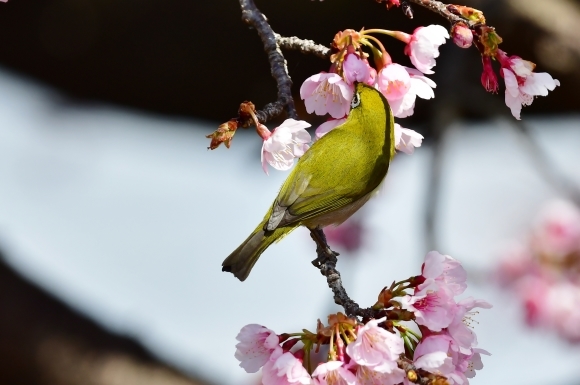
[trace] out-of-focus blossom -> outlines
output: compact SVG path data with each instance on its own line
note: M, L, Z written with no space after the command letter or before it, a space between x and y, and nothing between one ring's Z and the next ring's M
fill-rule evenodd
M540 213L527 243L513 245L508 249L498 267L496 276L503 290L512 290L521 301L525 312L526 323L533 327L541 327L552 330L571 343L580 343L580 209L571 202L563 201L554 201L547 205Z
M439 46L445 43L445 39L449 39L449 34L446 28L439 25L429 25L428 27L417 27L411 36L404 53L409 56L411 61L416 68L423 73L428 74L435 73L431 70L436 64L435 60L439 55Z
M366 84L369 84L371 76L370 66L367 62L354 53L349 53L346 57L343 64L344 78L347 84L351 85L355 82L362 82Z
M568 255L580 251L580 210L573 204L567 201L559 200L551 203L543 209L536 223L535 231L532 237L532 248L545 255L549 255L550 259L560 260Z
M422 275L427 281L418 287L421 289L430 284L429 281L433 280L442 288L449 291L454 295L458 295L463 293L467 286L467 273L461 264L450 256L441 254L436 251L431 251L426 255L424 264L422 270Z
M545 314L549 317L547 322L551 324L558 333L572 343L580 343L580 285L567 282L562 282L552 285L549 289L546 296L546 301L543 305L546 307Z
M397 123L395 123L394 126L395 148L407 154L413 154L416 147L420 147L424 138L421 134L413 130L405 128L401 126Z
M346 349L347 353L356 364L371 367L380 372L389 373L398 367L396 362L399 357L404 351L404 346L403 341L398 335L389 332L382 328L378 327L379 323L384 322L386 318L382 318L377 320L372 320L358 330L356 340L348 345Z
M440 290L435 284L425 287L413 295L403 297L401 300L402 308L411 311L415 314L417 324L425 326L432 331L439 332L444 328L448 327L454 318L454 311L455 303L453 299L446 290Z
M506 85L505 102L510 109L514 117L519 120L522 106L526 106L531 105L535 96L547 96L549 91L554 90L556 86L560 86L560 82L547 73L534 73L535 64L529 61L524 60L517 56L508 57L506 53L498 49L498 59L502 67L501 72Z
M282 348L278 346L274 351L267 362L264 366L262 372L262 381L263 385L307 385L311 384L312 380L311 376L302 364L302 362L289 352L283 352Z
M492 64L491 57L487 55L482 55L483 71L481 77L481 82L483 86L487 92L492 92L494 93L498 91L499 87L497 76L493 69Z
M470 28L466 24L462 22L458 22L453 25L451 30L451 34L453 41L458 47L463 48L468 48L472 45L473 39L473 34Z
M356 385L356 376L344 366L344 363L340 361L329 361L319 365L312 374L313 380L313 384L318 385Z
M274 350L279 344L279 337L271 330L263 326L255 324L249 324L242 328L236 338L239 342L236 346L235 356L240 362L240 366L249 373L255 373L266 363Z
M362 246L363 242L364 228L360 220L351 217L347 221L336 227L329 227L325 228L325 234L330 244L339 246L350 252L357 251Z
M346 118L341 118L339 119L331 119L326 122L322 124L316 129L315 134L316 139L319 139L332 130L346 121Z
M299 121L292 119L287 119L268 136L267 133L262 136L264 139L261 159L264 172L268 173L267 165L269 164L276 169L281 170L287 170L291 168L294 162L294 158L302 156L309 147L311 136L305 129L311 125L304 121Z
M433 89L437 86L432 80L424 76L420 71L402 66L398 64L390 64L382 69L378 74L377 83L378 88L388 100L394 116L400 118L411 116L414 111L416 96L425 99L430 99L434 97Z
M354 91L352 86L347 84L342 77L335 73L320 73L312 76L305 80L300 89L300 96L305 102L306 109L308 113L314 113L318 115L324 115L328 113L332 118L341 118L349 114L350 106Z

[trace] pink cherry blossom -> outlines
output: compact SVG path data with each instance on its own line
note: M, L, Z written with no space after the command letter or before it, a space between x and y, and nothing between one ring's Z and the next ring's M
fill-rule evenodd
M328 241L332 244L342 248L349 252L354 252L360 249L363 243L365 228L360 220L351 217L347 221L336 227L328 226L330 227L325 228L325 233Z
M413 312L416 318L417 324L425 326L434 332L438 332L450 325L454 318L455 313L453 311L456 305L452 297L447 290L440 290L433 280L431 285L425 287L413 295L408 295L401 298L402 308Z
M420 72L414 69L405 67L394 63L385 67L379 72L377 82L377 87L388 100L394 116L400 118L411 116L414 111L415 101L417 96L424 99L430 99L434 97L433 89L436 85L432 80L426 77Z
M389 332L377 325L385 321L386 317L379 319L370 321L358 330L356 340L347 346L346 351L352 360L359 365L372 367L375 370L384 373L390 373L397 368L397 361L399 357L404 351L404 346L402 338L395 334Z
M319 365L312 374L314 385L356 385L356 378L354 374L345 367L343 362L339 361L329 361Z
M278 346L272 353L262 370L262 381L263 385L290 385L297 384L308 385L312 383L312 378L303 366L301 361L294 356L291 352L283 352L282 348Z
M466 282L467 278L467 273L460 263L458 261L447 255L443 255L435 251L431 251L426 255L424 264L422 270L422 276L426 278L426 282L419 286L419 289L422 289L431 283L427 282L431 279L435 281L438 285L446 290L448 290L454 295L458 295L464 292L467 286Z
M452 359L448 353L450 350L450 346L452 341L447 335L433 335L422 339L416 348L414 354L414 362L416 367L428 371L428 372L445 376L453 372L455 368L453 364Z
M235 357L240 361L240 365L247 373L255 373L265 364L276 347L279 346L279 337L271 330L263 326L255 324L249 324L242 328L236 338L239 342L236 347Z
M326 122L322 124L316 129L315 134L316 139L319 139L332 130L346 121L346 118L341 118L339 119L331 119Z
M531 246L534 252L540 255L544 258L559 262L567 256L576 252L580 252L580 209L574 204L570 202L562 200L557 200L550 203L543 208L536 222L535 230L532 236L532 242Z
M478 348L473 348L473 354L467 359L468 365L464 375L468 378L474 378L476 374L476 370L480 370L483 369L483 363L481 357L482 354L487 355L491 355L490 353L482 349Z
M370 66L367 62L354 53L349 53L346 57L344 61L343 68L344 72L343 76L347 84L351 85L355 82L362 82L368 84L370 80L371 76Z
M475 349L467 355L453 350L453 341L449 336L442 334L437 335L432 335L423 339L415 349L414 358L415 367L446 377L450 385L469 385L468 378L473 378L475 375L475 371L484 368L481 359L481 354L489 355L489 353L482 349Z
M412 154L415 148L421 146L424 137L420 134L413 130L405 128L396 123L394 125L395 147L398 150L403 152L407 154Z
M330 114L334 118L341 118L348 115L354 91L353 86L346 83L341 76L335 73L320 73L312 76L305 80L300 89L300 96L305 102L305 106L308 113L313 113L320 115Z
M279 170L287 170L292 167L295 157L301 157L308 148L311 138L310 134L304 129L311 125L304 121L299 121L292 119L286 119L280 126L275 129L268 138L263 141L261 161L265 173L268 174L268 164Z
M365 366L358 366L356 370L356 375L357 385L393 385L401 383L406 378L405 373L402 369L398 368L394 368L390 373L385 373L375 370L371 367Z
M471 297L459 301L454 309L454 315L453 320L447 329L448 334L453 340L452 348L463 354L471 354L473 347L477 346L477 338L475 333L471 327L474 321L472 317L478 313L471 311L475 308L489 309L493 306L484 300L477 300Z
M550 287L546 296L544 305L548 326L553 326L560 335L565 339L573 343L580 343L580 286L569 282L560 282Z
M445 39L449 39L449 33L445 28L439 25L430 25L426 27L418 27L413 33L410 40L405 48L405 54L409 56L414 66L423 73L428 74L434 73L431 69L436 65L435 58L439 57L439 46L445 43Z
M547 73L534 73L535 64L529 61L524 60L519 57L515 56L508 57L504 51L498 49L498 59L502 67L501 71L506 86L505 103L510 109L514 117L519 120L522 106L526 106L531 105L535 96L547 96L548 91L553 91L555 87L560 85L560 82Z
M497 92L499 88L497 76L492 66L492 62L490 56L486 55L482 55L483 71L481 77L481 82L483 86L487 92L493 92L493 93Z
M378 74L377 87L390 103L393 101L401 99L409 92L411 86L410 81L410 76L404 66L394 63L381 69Z

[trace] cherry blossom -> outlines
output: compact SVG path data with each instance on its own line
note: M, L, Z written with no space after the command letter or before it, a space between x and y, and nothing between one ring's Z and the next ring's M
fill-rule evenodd
M346 57L343 64L343 75L345 80L347 84L351 85L355 82L362 82L368 84L372 84L371 79L371 68L367 62L354 53L349 53Z
M262 380L263 385L289 385L296 384L309 385L312 381L311 377L307 371L303 366L301 361L290 352L283 352L282 348L278 346L273 352L264 366L262 372L263 373Z
M304 121L299 121L292 119L287 119L270 134L261 135L264 139L261 159L263 170L268 175L268 169L267 165L269 164L274 168L280 170L287 170L292 167L295 157L301 157L308 148L311 138L310 134L304 129L311 125Z
M405 128L401 126L397 123L395 123L394 126L395 148L407 154L412 154L416 147L420 147L424 138L422 135L413 130Z
M463 354L472 354L472 348L477 345L477 337L471 327L473 321L472 317L478 312L471 312L475 308L489 309L493 306L484 300L477 300L471 297L469 297L458 302L454 309L454 315L453 320L448 327L447 331L449 335L453 340L452 348Z
M536 252L540 253L549 259L560 260L564 258L568 255L580 250L580 209L572 203L564 200L558 200L550 203L542 210L536 222L535 230L532 236L532 247Z
M326 122L322 124L316 129L315 134L316 139L319 139L327 133L329 132L346 121L346 118L342 118L338 119L331 119Z
M320 115L330 114L334 118L341 118L348 115L354 91L352 86L347 84L342 77L335 73L320 73L312 76L305 80L300 89L300 96L305 102L305 106L308 113L313 113Z
M372 320L357 331L357 336L356 340L347 346L346 351L353 361L359 365L372 367L375 370L384 373L390 373L397 368L397 360L400 354L404 353L404 347L403 340L397 335L379 327L378 324L385 321L386 317L376 320Z
M435 251L431 251L426 255L424 264L422 270L422 276L426 278L426 282L419 286L419 289L422 289L430 284L430 280L434 280L438 285L446 290L448 290L454 295L458 295L464 292L467 286L466 281L467 277L467 273L460 263L448 255L443 255Z
M356 378L354 374L345 367L343 362L339 361L329 361L319 365L312 374L313 380L313 384L318 385L356 385Z
M571 342L580 343L580 287L570 282L563 282L550 286L543 304L545 308L544 313L547 319L547 323L552 325L560 335Z
M501 72L506 86L505 103L510 109L514 117L519 120L522 106L526 106L531 105L535 96L547 96L548 91L553 91L555 87L560 85L560 82L547 73L534 73L535 64L529 61L524 60L517 56L508 57L506 53L498 49L498 59L502 67Z
M430 26L416 28L409 40L407 45L405 48L405 54L409 56L412 63L418 70L425 74L430 74L434 73L431 69L436 65L435 58L439 57L439 46L445 43L445 39L449 39L449 33L445 28L439 25L428 25Z
M279 337L271 330L263 326L255 324L249 324L242 328L236 338L239 342L236 346L235 356L240 362L240 366L249 373L255 373L266 363L274 350L279 344Z
M401 298L401 302L402 308L411 311L415 314L417 324L425 326L432 331L438 332L450 325L454 318L455 313L453 311L456 305L453 299L446 290L440 290L435 283L424 288L413 295L409 295Z
M433 89L437 86L432 80L424 76L420 71L394 63L385 67L379 72L377 80L377 87L387 99L391 107L394 116L400 118L411 116L414 111L415 101L417 96L424 99L430 99L434 97Z
M391 372L387 373L380 372L370 367L366 366L358 366L356 370L356 377L358 385L393 385L401 383L406 377L404 371L398 367L393 369Z
M452 340L447 335L433 335L423 339L416 348L414 354L414 362L416 367L435 374L446 376L454 370L452 359L448 354Z

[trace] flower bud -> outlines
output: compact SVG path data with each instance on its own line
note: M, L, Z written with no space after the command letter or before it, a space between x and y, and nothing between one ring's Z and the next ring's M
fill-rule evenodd
M482 55L483 72L481 77L481 81L484 88L489 92L498 92L498 80L496 75L493 69L490 56Z
M458 47L463 48L468 48L472 45L473 39L473 35L472 31L468 28L466 24L461 22L457 22L459 23L454 24L451 30L451 34L453 41Z

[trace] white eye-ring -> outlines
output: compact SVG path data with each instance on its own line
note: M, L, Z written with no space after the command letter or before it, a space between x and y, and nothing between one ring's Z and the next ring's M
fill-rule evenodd
M355 108L359 106L360 104L360 95L357 91L357 93L355 93L351 102L351 108Z
M358 92L352 97L352 101L350 103L350 107L353 108L358 107L360 103L360 95Z

